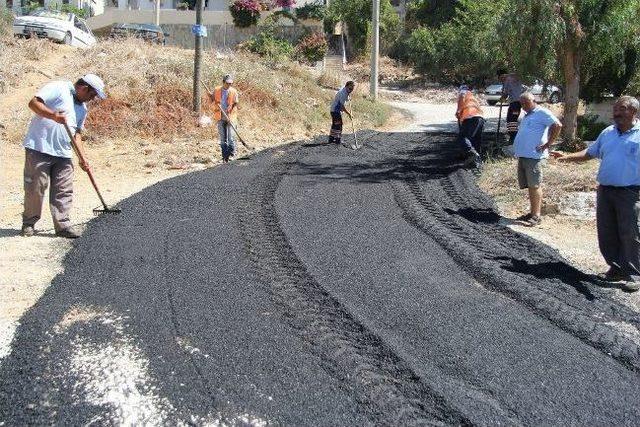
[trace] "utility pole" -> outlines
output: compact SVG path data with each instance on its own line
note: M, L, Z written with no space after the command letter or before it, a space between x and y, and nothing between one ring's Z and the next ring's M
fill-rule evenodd
M160 6L161 8L160 0L155 0L155 25L159 26L160 22Z
M380 4L380 0L373 0L373 11L372 18L373 22L372 41L371 67L370 88L370 95L372 99L376 100L378 95L378 75L379 41L379 26Z
M202 70L201 71L202 59L202 45L203 41L202 26L202 22L203 6L204 0L197 0L196 5L196 24L194 32L195 38L194 74L193 91L193 108L195 112L200 113L201 109L201 83L200 85Z

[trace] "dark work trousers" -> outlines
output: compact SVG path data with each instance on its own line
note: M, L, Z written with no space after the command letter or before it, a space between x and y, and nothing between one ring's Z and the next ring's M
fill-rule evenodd
M481 154L482 134L485 122L485 119L481 117L472 117L463 121L461 124L458 137L462 148L467 152L471 151L473 149L479 154Z
M338 144L341 142L341 138L343 125L342 114L339 112L331 112L332 123L331 125L329 139L329 143L334 143Z
M511 143L513 143L518 130L518 119L521 113L522 106L519 101L515 101L510 103L508 109L506 118L507 126L507 131L509 135Z
M49 202L55 231L61 231L70 227L70 212L73 195L73 174L74 168L72 159L53 156L29 149L25 149L24 181L24 202L23 225L34 226L41 216L41 212L45 194L50 180Z
M622 273L635 276L640 276L640 245L639 241L640 235L639 227L640 201L640 187L615 187L600 185L597 192L597 231L600 250L605 260L609 266L619 269Z

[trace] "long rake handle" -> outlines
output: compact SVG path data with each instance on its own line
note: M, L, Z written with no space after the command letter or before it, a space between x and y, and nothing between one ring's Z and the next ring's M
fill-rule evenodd
M499 113L498 123L496 133L496 144L498 147L499 143L499 138L501 122L502 110L503 106L502 102L500 102Z
M355 143L355 147L358 148L358 143L357 136L355 128L354 121L352 116L350 116L350 118L352 126L352 130L354 135Z
M217 103L214 100L214 103L219 109L226 120L232 128L240 141L247 149L252 149L242 138L225 111L222 109L221 105ZM201 82L207 92L211 95L213 95L213 94L203 80L201 80Z
M85 160L77 146L72 132L66 121L64 127L67 133L70 138L71 144L76 154L82 163L85 163ZM91 183L95 190L103 206L106 211L110 210L100 192L90 169L86 171Z

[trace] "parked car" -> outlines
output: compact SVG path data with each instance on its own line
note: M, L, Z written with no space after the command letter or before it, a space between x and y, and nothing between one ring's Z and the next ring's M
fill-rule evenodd
M110 37L114 38L130 36L141 38L152 43L162 44L162 45L166 44L166 38L170 35L164 31L160 26L151 24L119 23L113 25L110 33Z
M536 78L530 86L524 85L534 96L537 102L557 103L563 100L562 91L558 86L547 84ZM495 105L500 100L502 91L502 83L496 83L485 88L485 98L489 105Z
M17 37L37 37L48 38L52 40L73 46L80 47L90 47L96 43L96 39L84 20L71 13L57 11L45 9L37 9L28 15L15 18L13 24L13 34Z

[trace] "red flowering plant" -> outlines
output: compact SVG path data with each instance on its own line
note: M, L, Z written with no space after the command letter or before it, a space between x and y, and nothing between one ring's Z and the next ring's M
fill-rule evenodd
M257 0L235 0L230 6L229 8L234 24L238 27L244 28L256 25L260 16L261 6Z
M284 8L284 9L291 8L295 5L296 1L294 0L273 0L273 2L274 6Z

